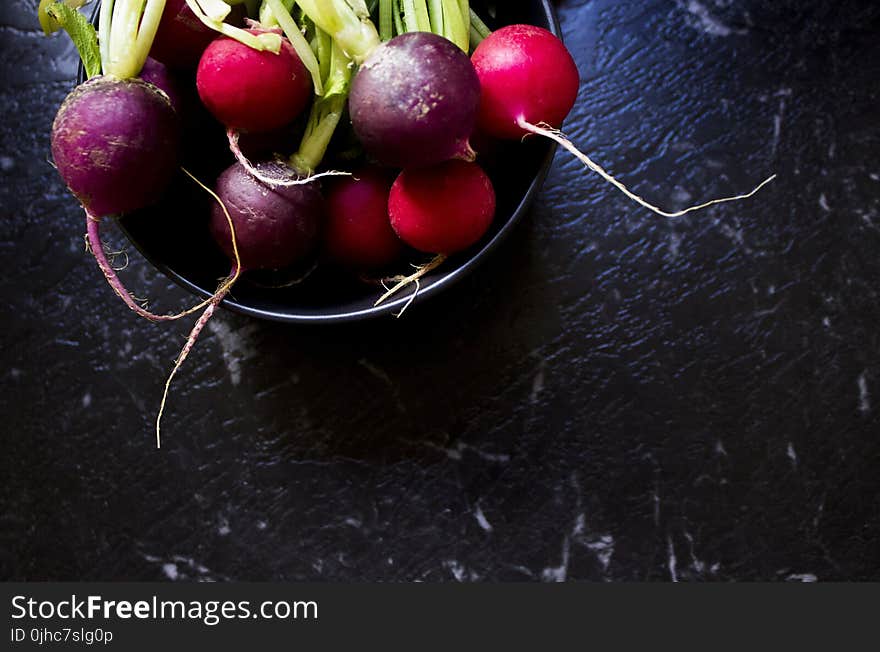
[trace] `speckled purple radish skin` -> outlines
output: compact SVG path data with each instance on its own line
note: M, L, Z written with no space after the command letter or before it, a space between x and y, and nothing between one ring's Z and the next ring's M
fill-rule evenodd
M377 48L365 62L353 80L349 102L352 124L359 139L368 153L384 165L391 167L413 167L433 164L455 158L473 160L474 154L468 143L475 126L480 97L480 82L468 56L448 39L426 32L413 32L398 36Z
M159 200L176 170L180 136L179 121L167 95L151 84L138 79L121 80L104 76L91 79L73 90L64 101L57 114L52 127L51 148L55 165L70 190L94 218L125 213L143 208Z
M242 271L261 269L282 269L300 261L313 252L317 246L324 217L324 200L316 182L291 186L271 188L251 175L240 163L235 163L224 171L216 180L215 191L225 205L233 222ZM234 258L228 221L221 207L216 202L212 208L210 228L214 239L230 260ZM258 162L255 166L261 173L272 173L274 168Z

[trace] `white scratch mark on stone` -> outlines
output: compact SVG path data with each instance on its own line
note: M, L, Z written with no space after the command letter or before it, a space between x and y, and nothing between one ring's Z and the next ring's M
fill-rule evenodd
M797 467L798 463L798 457L792 442L788 442L786 453L791 462L793 467Z
M362 521L356 518L350 517L344 518L344 523L349 526L358 529L362 527Z
M83 408L88 408L91 406L92 402L92 398L91 394L88 392L83 395L82 400L82 404Z
M830 328L831 322L830 324L830 320L827 316L822 318L822 325L826 328Z
M659 526L660 518L660 509L661 503L659 494L656 489L652 492L653 508L653 517L655 526Z
M690 202L692 198L692 194L683 188L677 186L671 193L670 197L673 202L677 204L686 204Z
M163 572L170 580L174 581L179 578L178 566L174 563L166 563L162 565Z
M880 181L880 174L874 173L870 173L869 176L870 179L874 181Z
M266 521L260 520L261 521L257 521L256 525L257 529L262 531L267 529L268 525Z
M479 580L480 576L476 572L469 570L457 560L446 560L443 564L452 574L455 580L459 582L463 582L468 580L472 581Z
M669 571L671 582L678 582L677 567L677 560L671 536L667 536L668 569Z
M717 439L715 446L715 453L718 455L722 455L726 457L728 454L721 439Z
M548 567L543 570L541 577L543 582L564 582L567 577L570 553L570 541L568 535L563 538L562 555L561 565L554 567Z
M0 169L4 172L9 172L13 170L15 166L15 160L9 156L5 155L0 156Z
M465 452L470 452L484 460L496 463L506 463L510 461L510 456L502 453L491 453L467 444L463 442L457 442L454 447L443 447L431 442L423 442L426 446L445 453L451 460L459 461L462 459Z
M671 232L669 238L669 255L670 259L675 260L679 255L682 238L679 234L675 232Z
M786 577L786 581L796 581L808 583L812 583L817 582L818 579L816 575L811 573L804 573L802 574L791 574Z
M832 211L829 205L826 197L824 193L821 193L818 201L819 205L824 211L828 212Z
M865 371L857 378L857 384L859 392L859 411L864 414L868 413L871 410L870 399Z
M217 579L209 569L192 558L186 557L182 555L173 555L166 559L145 553L140 553L142 558L147 562L159 564L161 571L171 580L184 580L188 578L187 574L182 571L182 568L194 572L202 577L199 579L206 580ZM229 579L222 576L218 577L222 579Z
M595 554L602 567L603 571L607 571L614 552L614 538L610 535L600 535L599 537L584 543L585 546Z
M247 334L245 327L237 331L233 330L229 324L221 319L214 318L208 322L208 328L217 338L221 347L223 360L229 374L231 383L235 386L239 385L242 378L241 361L255 355L256 351L249 345L245 338Z
M489 533L493 531L493 527L486 517L479 504L476 504L474 511L474 516L477 521L478 525L485 531Z
M692 536L689 532L685 531L683 533L685 538L688 542L691 560L691 566L694 571L701 574L705 568L705 563L696 557L694 546L694 540Z
M581 535L584 533L586 524L585 517L585 513L581 513L576 516L574 527L573 526L572 535L576 537Z
M227 536L231 533L231 529L228 520L225 518L221 518L217 531L220 536Z
M533 380L530 400L532 404L537 403L539 397L544 388L545 378L545 369L546 363L542 361Z
M712 15L704 5L696 0L689 0L686 6L687 11L696 19L689 21L690 26L700 30L710 35L726 37L732 34L742 35L748 32L744 29L735 29L725 24Z

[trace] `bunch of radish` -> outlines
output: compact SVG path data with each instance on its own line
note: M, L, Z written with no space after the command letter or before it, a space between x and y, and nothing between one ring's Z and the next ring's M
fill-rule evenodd
M52 127L52 154L59 173L84 208L89 246L111 287L138 316L164 322L203 310L175 364L165 391L202 329L233 285L257 270L285 270L312 260L344 267L358 275L381 279L408 251L432 257L413 274L385 277L393 283L376 303L413 284L445 260L479 242L489 230L495 214L495 192L473 146L473 136L510 141L536 135L556 141L639 204L667 217L753 194L715 200L674 213L666 212L638 197L578 150L558 130L576 101L579 85L578 68L561 41L545 29L528 25L503 26L493 33L464 0L103 0L96 31L79 10L88 0L41 0L38 17L47 33L64 28L75 42L89 79L65 98ZM211 298L180 314L167 315L151 313L131 296L108 261L99 237L101 220L140 210L160 200L176 174L187 174L214 197L213 209L204 221L220 250L230 259L231 271ZM229 165L216 179L200 180L181 167L184 125L204 118L191 115L192 104L181 99L193 90L210 116L225 128Z

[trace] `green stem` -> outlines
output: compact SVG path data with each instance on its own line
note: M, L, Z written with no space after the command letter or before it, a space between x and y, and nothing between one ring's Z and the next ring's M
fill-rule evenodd
M431 25L425 0L403 0L404 16L404 21L408 32L422 31L427 32L431 32Z
M280 50L282 38L277 34L271 32L255 34L220 21L212 20L199 4L202 0L185 0L187 5L201 22L210 28L228 37L236 40L258 51L270 51L277 54Z
M352 73L351 60L336 41L331 41L329 73L326 79L326 92L324 97L317 98L313 104L305 131L298 150L290 159L291 166L301 174L310 175L317 169L323 159L330 142L344 112L349 92ZM319 43L322 38L318 29Z
M139 74L151 48L165 4L165 0L109 0L102 4L99 22L99 44L101 52L102 66L104 73L123 79L135 77Z
M324 93L320 65L310 45L293 19L289 9L279 0L265 0L263 7L267 7L279 24L299 57L311 75L316 94L320 96Z
M444 28L445 24L444 19L443 4L442 0L428 0L429 10L431 22L431 31L436 34L440 35L444 34Z
M394 0L394 11L393 15L396 34L402 34L406 32L405 26L402 19L402 11L400 3L403 0Z
M259 10L258 20L264 27L269 28L280 26L280 24L268 1L267 0L263 0ZM292 12L296 0L282 0L283 7L288 13Z
M394 35L393 15L394 5L393 0L380 0L379 5L379 30L380 40L383 42L390 40Z
M457 0L443 0L444 16L444 36L454 43L465 52L468 52L470 39L469 30L469 21L465 18L470 13L462 14L461 3Z
M308 18L312 20L316 26L330 34L348 56L357 63L361 63L380 43L379 35L371 20L365 3L361 0L296 0L298 4Z
M110 26L112 13L114 4L114 0L103 0L100 8L98 34L99 38L99 45L102 64L103 72L107 73L106 65L109 60Z
M484 23L476 12L471 9L469 10L470 18L470 22L472 29L476 31L480 36L481 40L487 37L491 32L488 26Z

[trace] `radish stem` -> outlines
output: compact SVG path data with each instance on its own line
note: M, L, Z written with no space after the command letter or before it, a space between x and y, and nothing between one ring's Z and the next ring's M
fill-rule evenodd
M255 35L245 30L235 27L224 22L212 20L203 10L199 4L199 0L185 0L187 5L201 22L212 29L224 35L234 39L258 51L270 51L277 54L281 47L281 37L277 34L268 32Z
M316 26L325 31L337 42L345 53L356 63L361 63L380 43L379 35L369 16L366 6L362 0L296 0L306 16L314 22Z
M264 0L264 7L268 7L271 14L281 27L300 59L311 75L316 94L320 96L324 94L323 82L319 64L314 52L293 19L287 6L280 0Z
M393 0L380 0L379 5L379 28L380 40L383 42L390 40L393 36L393 28L394 30L393 17L394 5Z

